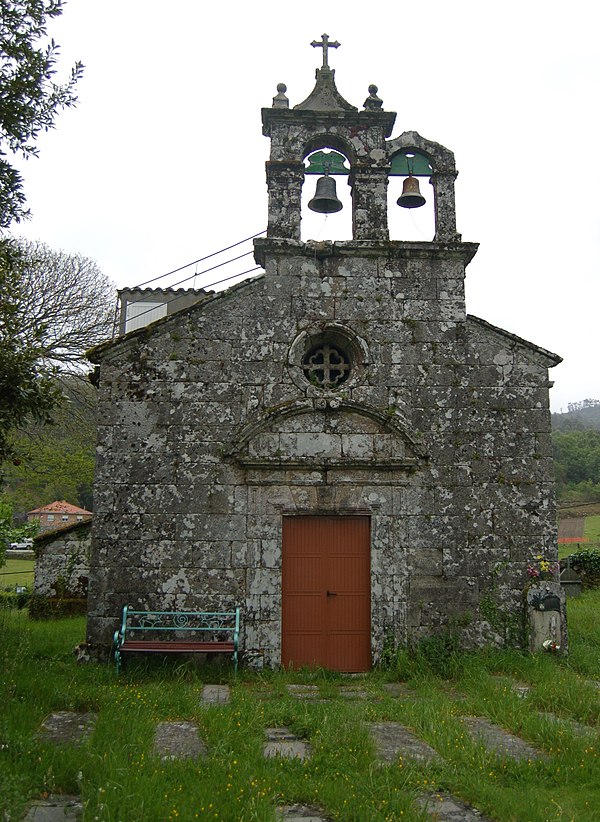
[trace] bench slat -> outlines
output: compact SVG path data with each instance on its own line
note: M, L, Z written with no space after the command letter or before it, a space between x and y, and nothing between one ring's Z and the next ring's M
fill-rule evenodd
M126 640L120 647L120 652L153 652L153 651L166 653L173 652L183 652L230 653L234 651L234 642L205 642L183 641Z

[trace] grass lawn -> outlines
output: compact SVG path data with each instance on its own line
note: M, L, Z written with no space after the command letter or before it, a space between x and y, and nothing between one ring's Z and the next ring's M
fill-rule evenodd
M593 516L587 516L585 519L584 537L588 539L590 544L595 544L600 546L600 515Z
M487 649L473 654L444 653L444 645L426 646L417 654L399 653L392 667L357 680L325 672L238 674L237 680L228 666L198 665L174 659L127 664L118 680L112 665L77 665L71 649L84 637L84 618L32 623L23 611L0 611L0 819L21 819L28 801L52 793L80 794L86 807L85 820L108 822L161 822L165 820L275 820L276 805L297 803L317 804L330 819L358 822L430 819L412 803L422 792L449 791L499 822L546 822L550 820L598 821L600 804L600 692L590 680L600 680L600 592L592 591L568 603L571 653L568 658ZM404 758L387 767L378 765L366 722L397 721L411 728L444 757L438 764L416 763ZM543 751L544 758L517 762L497 757L470 739L460 722L461 715L484 716ZM162 761L151 753L156 722L169 719L195 721L208 748L208 757L193 761ZM69 746L58 749L37 739L40 724L51 711L97 711L98 719L92 738L80 748ZM285 726L310 743L313 755L305 761L263 758L264 728ZM200 696L204 682L231 684L231 704L201 707ZM323 703L294 700L285 687L293 681L318 685ZM392 697L382 686L387 681L404 681L416 691L414 697ZM343 684L366 689L369 699L344 700L337 690ZM509 687L517 681L532 687L525 699ZM568 720L588 724L590 734L579 735Z
M5 563L0 569L0 590L15 590L15 585L27 586L31 589L33 585L33 580L34 560L9 559Z

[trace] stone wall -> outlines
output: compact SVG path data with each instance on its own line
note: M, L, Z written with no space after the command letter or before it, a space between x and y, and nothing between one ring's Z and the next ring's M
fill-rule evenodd
M464 313L464 271L477 246L469 244L355 242L315 245L289 240L261 240L256 243L257 260L266 266L266 274L99 349L93 358L101 364L98 446L88 640L92 645L107 648L124 604L151 608L216 610L241 605L243 616L242 648L248 663L278 665L281 649L281 518L297 514L368 514L371 518L371 603L373 660L379 659L385 637L402 644L440 630L454 620L464 624L464 640L474 644L498 635L479 611L482 594L496 599L500 607L515 610L525 585L527 559L539 552L555 559L556 548L547 369L558 361L553 355ZM353 359L350 379L335 390L312 385L302 374L302 354L311 338L345 340Z

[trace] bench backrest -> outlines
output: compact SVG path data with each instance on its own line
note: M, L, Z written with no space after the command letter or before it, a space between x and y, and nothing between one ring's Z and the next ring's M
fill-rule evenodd
M208 612L192 611L141 611L135 610L126 605L123 609L121 632L123 639L127 633L153 631L207 633L224 634L231 635L237 644L240 621L240 608L238 607L233 611Z

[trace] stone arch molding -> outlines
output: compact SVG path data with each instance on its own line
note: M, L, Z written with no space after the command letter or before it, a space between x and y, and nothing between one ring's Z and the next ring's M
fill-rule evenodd
M243 427L231 443L226 455L245 467L257 469L316 468L366 469L370 471L415 470L421 461L428 458L424 448L399 414L394 410L383 412L365 404L333 396L291 402L268 411L257 420Z

